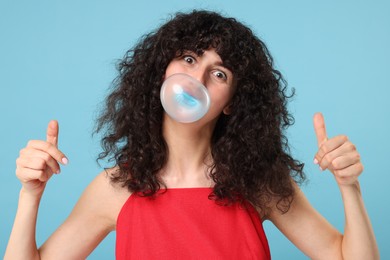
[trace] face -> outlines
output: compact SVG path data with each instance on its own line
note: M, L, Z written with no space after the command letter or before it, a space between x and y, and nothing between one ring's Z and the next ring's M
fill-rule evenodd
M224 66L220 57L214 50L210 49L205 51L200 57L191 51L184 52L182 56L176 58L170 62L166 70L165 78L177 73L184 73L200 81L208 90L210 97L210 108L208 112L202 120L210 120L217 119L221 113L229 114L229 105L235 91L234 81L232 72Z

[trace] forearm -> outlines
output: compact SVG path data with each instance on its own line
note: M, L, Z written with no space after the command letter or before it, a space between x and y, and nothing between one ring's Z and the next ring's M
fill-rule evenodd
M37 215L41 196L34 196L25 192L22 187L20 194L18 207L13 227L5 254L4 259L10 259L14 260L19 259L40 259L39 253L37 248L35 235L36 233L36 227Z
M344 259L379 259L379 252L372 227L366 210L363 201L360 190L359 182L356 182L356 184L344 186L340 184L340 188L344 204L345 212L345 228L342 243L342 254Z

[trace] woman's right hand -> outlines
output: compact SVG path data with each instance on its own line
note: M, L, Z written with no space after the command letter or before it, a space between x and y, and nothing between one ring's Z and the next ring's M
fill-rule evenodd
M47 136L46 141L38 140L32 140L28 142L27 146L20 151L20 155L16 162L16 175L23 185L22 189L26 192L34 196L41 196L48 180L50 179L52 175L60 173L60 167L59 163L65 165L69 162L67 158L58 148L58 137L59 129L58 122L53 120L49 122L47 130Z

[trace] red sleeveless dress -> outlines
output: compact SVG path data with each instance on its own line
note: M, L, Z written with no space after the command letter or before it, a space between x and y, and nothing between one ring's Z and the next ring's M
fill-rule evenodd
M117 219L116 236L116 259L243 259L270 259L270 253L268 243L262 226L262 222L257 212L249 203L246 207L236 204L229 206L220 206L208 198L212 188L182 188L178 189L170 189L153 199L132 194L122 208Z

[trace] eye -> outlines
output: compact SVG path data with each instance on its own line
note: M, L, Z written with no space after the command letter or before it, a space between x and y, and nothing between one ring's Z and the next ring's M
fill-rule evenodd
M185 55L183 58L185 62L189 63L190 64L194 64L195 62L195 58L189 55Z
M227 79L227 75L223 72L218 70L212 73L218 78L226 81Z

